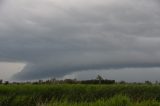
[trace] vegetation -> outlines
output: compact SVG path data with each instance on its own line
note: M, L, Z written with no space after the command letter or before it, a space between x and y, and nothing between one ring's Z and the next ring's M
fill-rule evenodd
M115 82L115 80L113 80L103 79L99 74L96 79L90 80L78 81L75 79L56 80L55 78L50 79L45 81L41 80L33 82L26 82L22 83L12 82L0 80L0 106L160 106L160 85L158 81L156 81L154 85L151 81L146 81L143 83L126 83L125 81Z
M6 84L1 84L0 87L0 106L160 106L160 85L150 84L114 84L110 85L102 84L95 85L91 84L10 84L4 85Z
M103 100L98 100L94 102L91 102L87 103L89 102L74 103L70 103L65 101L63 102L52 102L51 100L51 103L45 104L39 104L39 106L160 106L160 102L154 101L156 100L152 100L137 102L133 102L126 96L120 95L116 95L118 96L115 96L109 99L105 100L101 99Z

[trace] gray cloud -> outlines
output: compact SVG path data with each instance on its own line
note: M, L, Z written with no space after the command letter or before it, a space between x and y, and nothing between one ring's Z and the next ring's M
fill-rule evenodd
M55 76L62 76L72 72L83 70L120 68L135 67L160 67L160 30L160 16L159 5L156 0L151 1L141 0L124 0L120 1L116 0L99 0L101 1L94 0L90 1L80 0L71 0L67 1L63 0L15 0L17 1L10 0L6 0L0 12L1 17L0 18L0 61L24 62L28 65L21 72L12 77L15 79L24 80L45 78Z

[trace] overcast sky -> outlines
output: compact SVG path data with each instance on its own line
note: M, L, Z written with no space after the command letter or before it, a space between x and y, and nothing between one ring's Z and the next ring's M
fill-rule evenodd
M160 80L160 76L155 78L153 73L160 75L160 4L159 0L0 0L0 62L5 62L12 71L11 65L7 63L19 63L21 71L17 70L13 75L9 75L11 80L24 80L43 79L53 77L65 77L66 75L73 76L73 73L82 73L77 76L80 79L87 78L89 79L98 74L98 73L111 72L109 78L121 79L131 81L130 77L133 72L139 75L139 81L146 79L142 76L150 76L147 80ZM4 70L3 66L0 65L0 69L1 73L11 72ZM115 70L120 74L113 74ZM5 77L6 73L2 76ZM81 74L85 72L85 75Z

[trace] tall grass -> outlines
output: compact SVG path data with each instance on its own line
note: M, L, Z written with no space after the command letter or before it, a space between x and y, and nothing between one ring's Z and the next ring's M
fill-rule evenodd
M106 103L110 106L121 106L121 105L118 105L121 102L127 103L127 105L122 105L122 106L132 106L133 103L135 106L139 106L142 104L146 104L145 106L160 106L159 104L160 98L160 86L158 85L139 85L133 84L129 85L116 85L118 84L110 85L84 85L76 84L70 85L72 84L49 85L45 84L39 85L24 84L16 85L8 84L10 85L0 85L0 106L26 106L47 105L52 106L52 104L54 104L53 106L100 106L99 104L107 106ZM153 105L147 105L147 102L148 103L152 103L153 101ZM120 96L116 96L116 95L120 95ZM115 103L119 103L117 104L113 104ZM159 105L154 105L157 104Z
M98 100L94 102L84 102L76 103L72 103L65 101L61 102L57 102L53 101L47 104L40 104L36 106L160 106L160 102L153 100L144 101L138 102L132 102L129 98L129 97L121 95L117 95L113 97L106 100L102 99L103 100Z

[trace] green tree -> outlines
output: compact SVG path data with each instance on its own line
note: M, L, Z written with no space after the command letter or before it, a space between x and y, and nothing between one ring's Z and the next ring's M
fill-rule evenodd
M96 78L99 82L100 85L101 83L101 82L103 79L103 77L99 75L98 74Z
M3 82L2 78L1 80L0 78L0 84L4 83Z

